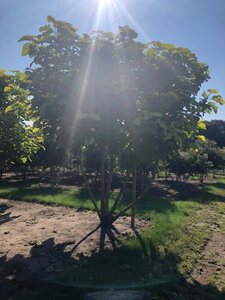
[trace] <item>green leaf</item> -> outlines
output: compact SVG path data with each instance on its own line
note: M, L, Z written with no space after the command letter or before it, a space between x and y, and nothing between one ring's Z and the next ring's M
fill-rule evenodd
M209 105L216 114L218 110L218 109L215 103L214 102L210 102Z
M38 133L40 129L36 127L35 126L32 130L33 133Z
M199 120L198 124L198 128L201 129L206 130L206 126L204 121L203 120Z
M29 52L30 48L30 43L27 43L23 45L22 52L22 56L26 56Z
M25 35L19 39L18 42L25 41L33 41L35 38L35 36L31 35Z
M79 113L78 111L77 118L78 120L82 120L87 118L88 116L88 114L86 113L84 113L80 111Z
M27 79L27 75L23 72L19 72L17 75L18 79L22 81L26 80Z
M47 16L47 21L53 23L57 22L56 21L56 19L55 18L51 16Z
M44 25L46 26L41 26L39 29L40 32L47 31L51 29L51 26L49 25Z
M198 135L197 138L199 140L205 142L207 141L206 137L202 135Z
M4 87L4 92L8 92L13 88L11 86L8 86Z
M217 103L223 105L225 104L225 101L220 95L216 95L211 98Z
M142 122L142 118L138 117L133 120L133 124L137 126L141 126Z
M36 137L38 138L36 139L38 143L40 143L44 142L44 137L42 136L38 136L40 137ZM45 148L44 147L44 149L45 149Z
M152 117L162 117L162 113L156 112L151 112L148 114Z
M23 162L25 164L27 161L27 157L21 157L22 164Z
M91 119L92 119L96 121L100 121L102 119L99 117L100 116L93 112L88 115Z
M13 106L11 105L10 105L6 107L5 112L7 113L12 111L13 110Z
M218 94L219 93L217 89L208 89L207 91L211 94Z

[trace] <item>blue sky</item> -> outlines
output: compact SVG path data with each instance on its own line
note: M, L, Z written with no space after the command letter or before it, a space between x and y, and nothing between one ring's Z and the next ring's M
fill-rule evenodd
M79 29L80 33L90 32L94 29L110 30L116 32L118 26L127 24L134 28L139 34L140 39L147 41L157 40L189 48L196 54L199 60L207 63L210 68L211 80L203 86L203 89L212 88L217 88L225 99L225 0L112 0L111 6L106 4L102 6L101 17L97 20L100 0L0 0L0 40L1 44L0 51L0 68L9 69L25 69L29 64L29 59L21 56L21 50L22 44L17 42L20 37L26 34L37 34L40 26L45 24L47 15L51 15L58 19L64 20L71 23ZM225 107L220 107L217 115L206 116L206 119L225 119Z

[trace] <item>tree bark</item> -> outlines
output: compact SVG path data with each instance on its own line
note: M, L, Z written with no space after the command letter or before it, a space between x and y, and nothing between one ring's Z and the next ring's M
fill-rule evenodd
M106 213L105 196L105 168L106 154L105 147L102 151L101 156L100 177L100 189L101 207L101 215L103 218L107 212Z
M123 194L125 188L129 179L130 174L127 174L126 178L117 196L116 200L115 200L113 205L111 209L111 214L113 214L119 203Z
M101 221L101 214L99 209L95 198L92 192L86 176L85 173L83 164L81 161L81 169L82 173L86 186L88 190L88 192L91 198L93 204L95 208L99 218Z
M108 206L109 202L110 194L112 183L113 176L114 166L114 162L115 161L111 160L111 164L109 172L107 181L107 185L105 194L105 198L107 203L107 211L109 211L109 204Z
M136 196L137 180L137 168L135 168L133 172L133 176L132 191L132 202L133 202L131 214L131 227L133 228L135 227L135 223L136 207L136 198L137 200Z

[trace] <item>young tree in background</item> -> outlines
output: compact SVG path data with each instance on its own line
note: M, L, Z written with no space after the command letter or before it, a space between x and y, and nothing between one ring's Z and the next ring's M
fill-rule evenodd
M27 89L29 82L25 73L21 72L7 72L0 69L0 141L1 139L0 148L0 172L2 173L5 168L19 163L25 164L32 159L32 157L38 150L43 142L43 138L40 127L36 126L37 117L34 109L32 108L30 95Z

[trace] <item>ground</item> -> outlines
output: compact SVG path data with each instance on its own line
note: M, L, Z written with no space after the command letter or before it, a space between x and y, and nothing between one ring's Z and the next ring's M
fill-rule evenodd
M73 249L76 244L99 224L97 215L92 211L77 210L72 208L51 206L4 199L0 199L0 238L1 242L0 255L0 279L4 279L5 283L18 278L22 279L29 276L29 280L37 278L48 278L55 273L65 270L82 257L86 257L97 251L99 247L99 230L97 231L83 242L75 249ZM130 218L123 216L118 219L114 224L123 237L134 234L130 227ZM143 219L136 219L136 226L139 231L144 230L148 225L150 221ZM110 243L106 240L106 244L110 247Z
M204 285L211 284L217 286L220 290L225 291L225 234L224 230L221 230L221 225L225 226L225 214L221 214L218 219L218 221L211 225L214 227L212 235L209 238L202 252L200 253L197 266L194 270L192 276L195 280Z
M225 178L207 184L202 191L184 196L184 200L179 200L180 193L176 196L178 200L172 200L175 195L171 186L166 189L169 193L159 193L160 187L155 191L157 196L151 190L151 196L138 203L137 210L138 216L136 238L132 237L133 231L129 228L130 220L126 215L119 219L116 226L122 234L118 251L114 251L108 242L104 255L98 255L98 231L91 236L76 248L73 247L87 234L97 226L98 221L95 213L84 209L90 207L85 197L71 190L24 187L14 188L4 186L0 188L0 195L21 200L0 199L0 289L1 295L11 295L13 299L70 299L73 294L77 296L77 286L80 285L86 288L88 285L100 289L109 285L120 288L126 288L130 285L150 291L150 299L200 300L225 299ZM54 203L64 205L65 194L68 198L66 204L75 207L54 206ZM43 201L52 205L34 203L28 200ZM50 280L51 286L41 286L46 279ZM25 289L20 298L16 296L21 287ZM188 185L188 192L192 190ZM24 203L21 199L28 201Z

